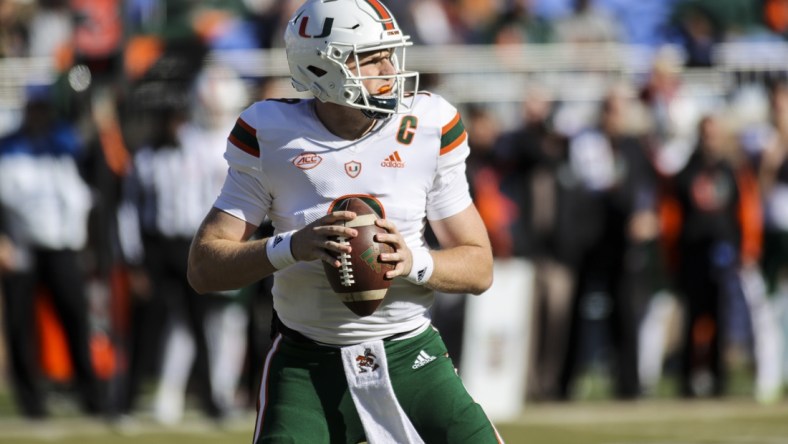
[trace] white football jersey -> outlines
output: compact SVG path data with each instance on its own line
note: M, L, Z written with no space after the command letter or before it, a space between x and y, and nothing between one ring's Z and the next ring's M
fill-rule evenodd
M424 233L426 220L438 220L457 214L472 204L465 172L465 160L469 153L467 135L457 110L440 96L424 92L417 95L411 113L394 115L358 141L349 141L335 136L326 129L315 114L313 100L285 99L256 102L242 113L229 137L225 155L230 167L227 180L214 206L254 225L258 225L269 217L277 233L299 229L328 213L334 201L352 195L370 196L380 202L385 217L395 224L411 248L425 246ZM319 342L343 345L378 339L419 328L428 322L428 311L433 301L432 290L395 278L382 304L372 316L360 317L351 312L331 290L320 261L299 263L275 272L273 292L275 309L284 324Z

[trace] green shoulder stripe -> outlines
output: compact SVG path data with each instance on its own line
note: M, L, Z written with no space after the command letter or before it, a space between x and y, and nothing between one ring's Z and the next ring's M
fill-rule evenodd
M444 154L450 151L462 142L466 137L466 131L463 123L458 113L453 120L447 125L443 127L441 139L441 154Z
M259 144L256 135L256 130L241 119L239 118L231 132L229 137L229 141L238 148L247 153L256 157L259 157L260 151Z

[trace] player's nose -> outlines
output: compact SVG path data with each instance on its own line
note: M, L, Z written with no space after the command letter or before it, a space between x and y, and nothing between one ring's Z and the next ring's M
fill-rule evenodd
M392 60L387 58L382 61L380 67L382 76L383 75L388 75L395 74L397 73L397 69Z

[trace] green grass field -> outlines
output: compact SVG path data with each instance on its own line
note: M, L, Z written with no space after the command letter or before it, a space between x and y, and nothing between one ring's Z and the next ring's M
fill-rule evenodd
M632 402L594 401L582 401L560 404L527 404L518 420L498 424L501 434L509 444L736 444L769 444L788 443L788 401L768 406L759 405L748 398L739 397L719 400L686 401L672 400L649 400ZM195 412L190 412L184 422L174 427L160 426L143 416L114 425L75 416L55 417L43 422L29 422L13 416L0 416L0 444L16 444L60 443L67 444L111 444L134 443L161 444L219 444L250 443L254 418L251 413L231 420L220 428L204 420Z

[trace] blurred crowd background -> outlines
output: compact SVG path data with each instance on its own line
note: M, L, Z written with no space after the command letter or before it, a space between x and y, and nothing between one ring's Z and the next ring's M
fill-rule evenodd
M389 0L388 5L417 45L408 50L406 65L422 73L421 88L442 94L462 111L472 150L467 170L475 200L491 236L497 261L522 261L536 272L521 294L529 300L528 334L520 340L529 356L523 402L572 401L589 396L588 374L608 382L606 396L619 399L731 396L731 381L744 374L747 394L766 404L780 402L788 376L788 118L788 0ZM198 297L185 280L187 245L223 182L225 140L239 112L254 101L272 97L297 97L289 83L282 39L284 25L301 0L0 0L0 267L3 332L0 387L9 394L16 414L38 420L65 410L100 416L148 415L165 424L177 423L191 407L216 420L255 408L261 363L269 342L270 280L233 292ZM434 318L460 363L465 298L440 296Z

